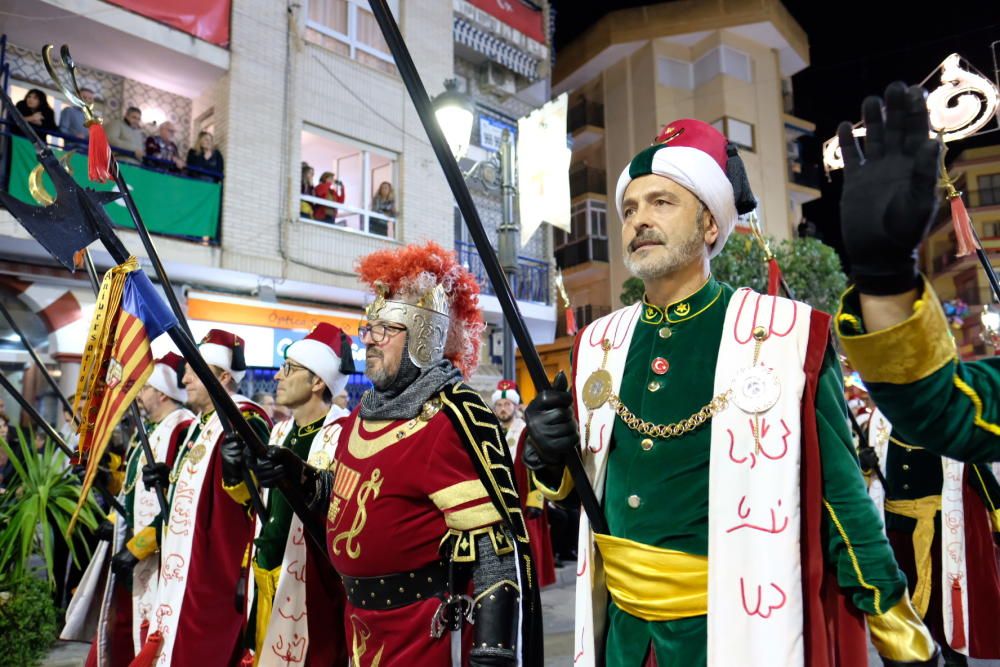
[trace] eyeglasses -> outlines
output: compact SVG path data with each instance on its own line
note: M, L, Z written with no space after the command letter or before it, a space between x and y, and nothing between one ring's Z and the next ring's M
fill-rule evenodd
M401 332L406 331L406 328L402 326L396 326L377 323L378 324L363 325L358 327L358 334L361 339L369 338L371 342L377 345L385 342Z
M288 377L292 373L299 370L308 370L307 368L301 365L294 363L290 361L286 361L280 368L280 371L284 377Z

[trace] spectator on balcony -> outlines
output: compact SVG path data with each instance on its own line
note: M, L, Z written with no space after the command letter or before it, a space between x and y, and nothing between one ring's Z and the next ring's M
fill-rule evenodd
M45 93L38 89L30 89L22 100L16 103L15 107L30 125L42 141L46 141L49 132L57 130L54 117L54 113L47 100ZM12 124L11 129L12 133L22 135L19 128Z
M61 110L58 129L65 137L67 147L77 147L88 142L89 136L88 129L85 125L85 115L83 110L71 104L68 104ZM88 88L80 88L80 98L89 105L93 103L95 96L94 92ZM84 141L73 141L73 138Z
M178 146L174 141L176 130L173 124L168 120L160 124L157 134L149 136L145 142L145 152L146 158L153 166L171 171L179 171L186 167L184 160L180 158Z
M133 106L128 108L122 120L110 123L107 128L107 135L109 143L115 151L118 160L132 164L139 164L144 156L145 134L142 127L141 112L139 108Z
M315 196L315 189L312 183L314 176L314 169L306 162L302 162L301 167L301 178L300 195ZM311 203L304 200L300 200L300 217L313 219L313 207Z
M338 180L333 172L325 172L321 175L319 184L315 187L314 196L339 203L343 203L345 199L345 190L342 182ZM314 218L318 221L327 221L333 224L338 224L336 220L337 214L337 208L330 208L318 205L314 207Z
M224 163L222 154L214 145L214 138L211 133L203 131L198 134L197 146L189 149L186 162L189 169L193 167L201 171L188 172L189 176L196 179L214 182L221 182L224 169ZM204 172L216 172L214 174Z
M396 217L396 212L395 199L392 185L387 181L383 181L372 199L370 210L388 217ZM369 232L381 236L388 236L388 221L380 218L369 218Z

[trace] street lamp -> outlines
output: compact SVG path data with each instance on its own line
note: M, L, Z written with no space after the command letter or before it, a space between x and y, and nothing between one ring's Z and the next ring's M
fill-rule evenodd
M503 129L498 153L478 162L462 175L467 179L474 179L488 189L500 189L502 200L502 222L498 229L498 258L506 276L508 285L513 285L517 275L517 252L520 229L514 213L517 190L514 181L514 149L509 130ZM469 148L475 115L475 108L469 98L458 91L456 81L451 79L445 81L445 91L432 100L436 119L456 160L460 160ZM505 379L515 380L514 343L512 331L505 321L502 331L503 337L502 373ZM496 181L497 171L500 175L499 187Z

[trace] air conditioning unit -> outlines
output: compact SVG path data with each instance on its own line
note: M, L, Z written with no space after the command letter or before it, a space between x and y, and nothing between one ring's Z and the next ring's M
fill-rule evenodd
M480 67L480 88L501 97L506 97L515 94L517 91L515 77L514 73L500 65L491 61L487 61Z

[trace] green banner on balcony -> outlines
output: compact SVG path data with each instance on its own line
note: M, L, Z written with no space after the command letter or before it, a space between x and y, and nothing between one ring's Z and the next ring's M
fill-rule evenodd
M218 240L221 184L179 177L120 162L124 177L143 220L150 232L164 235L189 237L207 241ZM27 188L30 171L39 165L30 141L20 137L12 137L12 157L8 191L15 197L27 203L36 204ZM74 153L68 161L76 182L96 190L112 190L117 186L111 181L103 184L90 182L87 176L87 155ZM123 202L117 201L105 206L114 224L122 227L135 228ZM43 181L48 192L54 194L52 183L45 174ZM62 157L63 151L55 150L57 156Z

